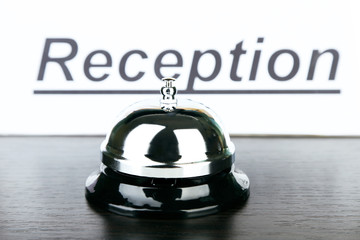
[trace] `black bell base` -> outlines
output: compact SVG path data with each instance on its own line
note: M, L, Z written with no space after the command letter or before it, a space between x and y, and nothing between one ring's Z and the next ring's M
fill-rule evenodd
M86 181L86 197L89 202L115 213L126 216L135 217L174 218L186 218L203 216L215 213L234 205L240 205L246 201L250 194L249 187L249 180L245 173L231 169L226 170L215 175L193 178L169 179L139 177L120 173L114 171L102 164L100 171L93 172Z

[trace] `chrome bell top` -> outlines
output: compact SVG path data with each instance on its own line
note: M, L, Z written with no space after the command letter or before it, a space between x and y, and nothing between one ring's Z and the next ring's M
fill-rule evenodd
M217 173L231 167L234 160L234 147L228 135L224 130L214 112L202 104L186 99L176 99L176 89L172 84L175 79L171 78L164 78L165 86L161 88L162 99L154 99L141 101L123 110L115 124L101 146L103 164L118 172L138 176L156 178L181 178L198 177Z

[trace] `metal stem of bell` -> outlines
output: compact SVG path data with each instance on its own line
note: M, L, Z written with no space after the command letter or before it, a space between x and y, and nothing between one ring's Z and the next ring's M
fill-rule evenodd
M175 95L177 91L175 87L171 84L177 79L171 78L164 78L161 80L165 82L165 86L161 88L161 92L162 96L160 103L161 101L161 109L162 109L166 112L170 112L174 110L176 108L177 102Z

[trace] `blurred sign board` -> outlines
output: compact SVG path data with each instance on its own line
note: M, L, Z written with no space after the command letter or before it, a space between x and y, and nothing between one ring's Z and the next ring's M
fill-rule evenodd
M0 134L103 134L119 112L128 105L145 98L160 97L161 78L165 76L176 77L180 97L193 99L211 107L221 117L231 134L360 135L360 47L359 8L355 1L252 1L198 1L194 2L180 1L101 1L6 1L0 2L0 20L2 35L0 42L0 100L1 107Z

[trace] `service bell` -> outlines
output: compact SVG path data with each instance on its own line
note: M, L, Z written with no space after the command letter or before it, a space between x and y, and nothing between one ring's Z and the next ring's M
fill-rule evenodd
M122 112L101 146L102 161L99 170L91 174L86 181L86 197L89 201L121 215L132 216L196 217L214 213L233 204L241 204L249 197L249 180L245 173L234 168L235 154L234 146L215 113L204 105L190 100L176 97L177 89L173 86L174 78L164 78L165 86L161 88L161 98L141 101L128 107Z

